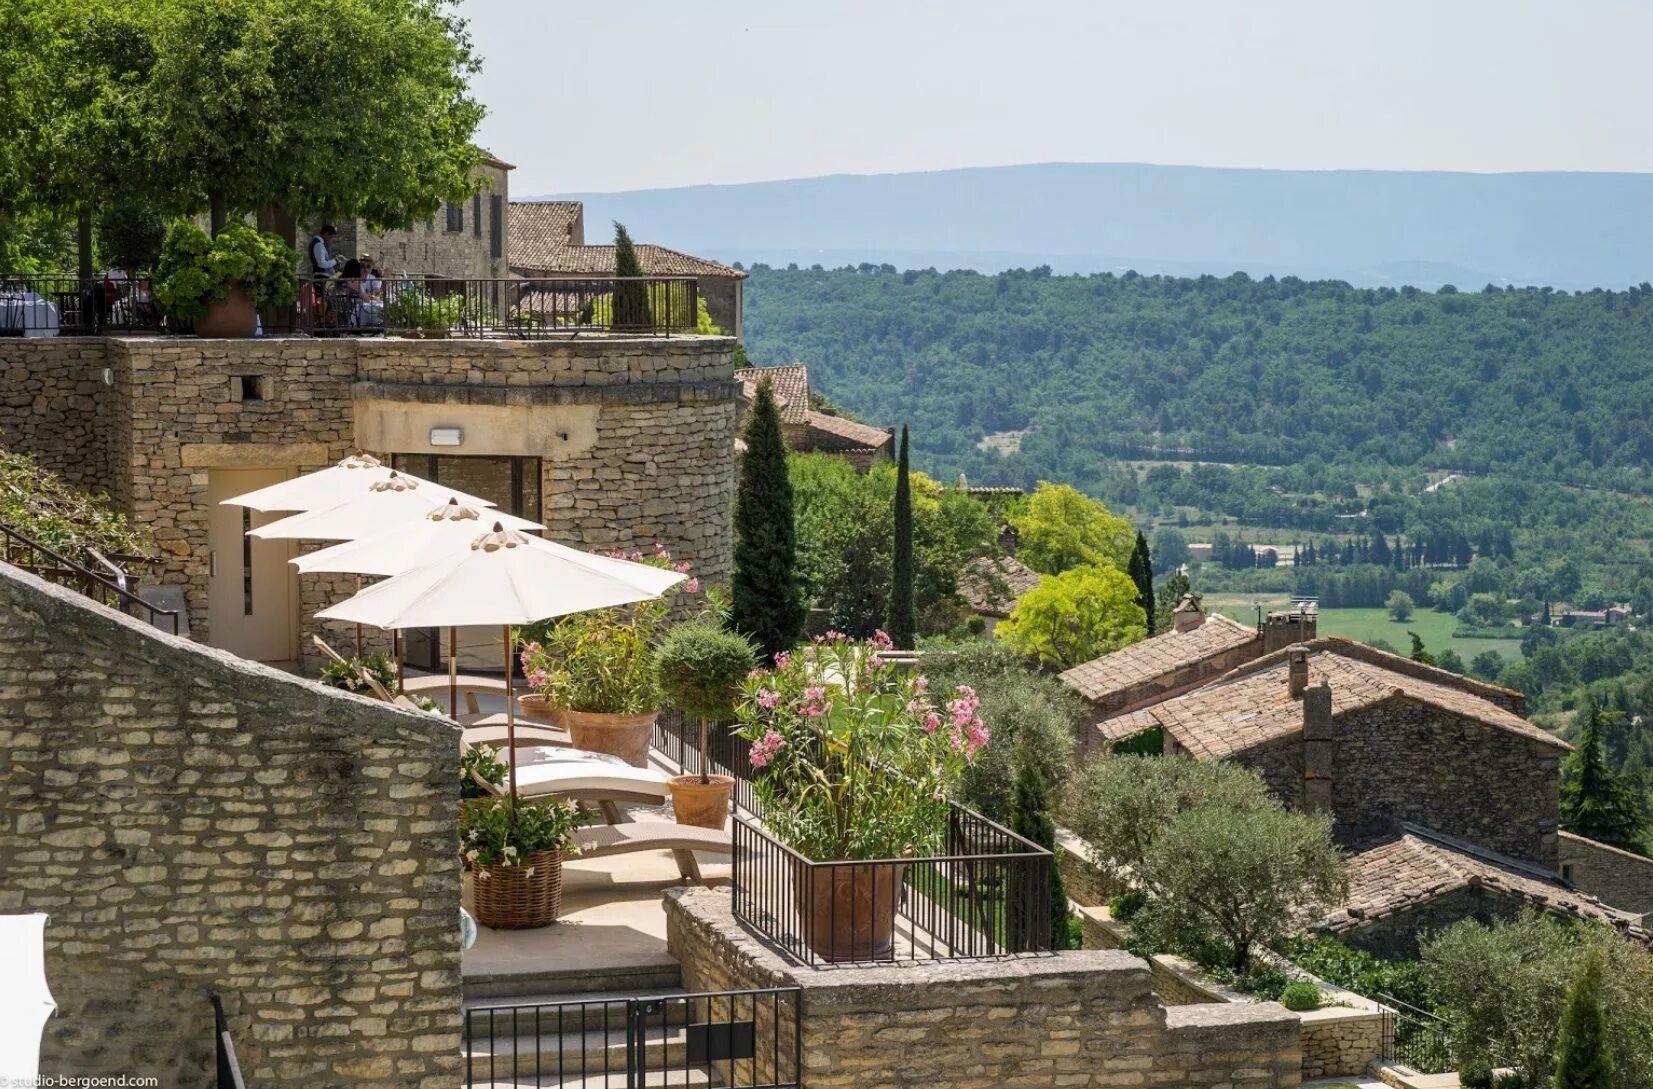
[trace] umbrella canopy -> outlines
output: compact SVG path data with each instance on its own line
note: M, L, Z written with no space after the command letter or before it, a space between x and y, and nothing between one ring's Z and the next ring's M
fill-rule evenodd
M250 530L251 537L264 540L296 540L300 539L349 541L383 532L386 528L413 521L452 499L473 507L487 507L487 501L447 489L392 471L383 479L368 482L365 487L327 507L314 509L289 516Z
M318 618L362 623L389 629L490 625L525 625L549 618L656 598L687 577L683 574L621 559L598 556L508 529L495 517L492 531L476 536L469 545L435 562L409 569L317 614Z
M486 521L476 507L463 505L455 499L430 510L418 518L368 536L319 549L291 560L301 573L343 573L390 577L450 557L464 550L490 526L498 524L509 530L542 530L540 524L487 510Z
M44 932L47 916L42 914L0 916L0 976L6 980L5 988L0 988L0 1084L32 1084L38 1073L41 1038L46 1021L56 1007L46 981L44 951Z
M240 506L263 512L309 511L331 507L363 493L369 485L387 479L393 474L417 481L434 495L440 494L445 498L464 494L404 473L399 473L370 455L358 453L345 458L334 466L275 484L223 501L224 505ZM495 506L485 501L478 501L485 506Z

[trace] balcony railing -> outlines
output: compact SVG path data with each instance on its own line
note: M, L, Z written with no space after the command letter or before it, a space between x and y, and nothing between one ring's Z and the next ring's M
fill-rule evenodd
M0 336L35 336L189 332L189 323L164 317L152 297L149 278L111 277L84 279L72 276L26 276L0 273Z
M580 280L427 278L385 279L366 289L357 281L329 280L307 281L301 285L297 329L318 336L393 336L434 338L568 339L591 334L666 336L693 334L698 328L698 287L693 277L585 278Z

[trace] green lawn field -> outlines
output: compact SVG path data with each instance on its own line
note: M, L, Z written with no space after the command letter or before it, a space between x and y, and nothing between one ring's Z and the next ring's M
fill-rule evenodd
M1456 638L1452 635L1459 624L1454 616L1429 609L1417 609L1406 623L1395 622L1382 608L1325 608L1320 611L1318 629L1321 634L1341 636L1370 644L1387 641L1398 653L1409 653L1408 631L1417 632L1429 652L1438 653L1450 647L1467 663L1483 651L1496 650L1507 662L1522 657L1518 639ZM1251 601L1261 600L1267 612L1289 608L1289 598L1213 592L1204 598L1206 607L1248 624L1255 624L1256 614Z

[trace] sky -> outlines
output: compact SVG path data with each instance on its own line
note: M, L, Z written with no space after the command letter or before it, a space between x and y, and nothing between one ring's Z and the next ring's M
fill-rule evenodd
M1131 162L1308 169L1653 171L1653 135L1645 113L1652 98L1653 1L1645 0L889 0L623 0L607 3L544 0L459 0L485 67L473 87L489 110L480 142L519 168L511 181L515 196L1038 162Z

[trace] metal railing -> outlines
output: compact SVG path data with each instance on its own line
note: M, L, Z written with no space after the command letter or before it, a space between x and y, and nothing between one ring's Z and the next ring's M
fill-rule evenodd
M0 336L111 335L126 333L189 332L190 323L164 317L152 294L148 276L111 276L83 279L73 276L28 276L0 273Z
M462 1038L466 1089L490 1086L587 1086L718 1085L734 1089L795 1089L801 1083L800 988L766 989L474 1007L464 1010Z
M730 723L713 723L708 725L709 772L734 778L733 801L737 808L753 814L761 814L760 804L752 785L754 770L750 762L751 742L734 734ZM665 709L656 719L651 739L651 747L668 759L676 763L684 774L697 774L701 771L698 723L674 709Z
M221 1000L217 993L210 996L215 1021L216 1089L247 1089L238 1060L234 1044L229 1032Z
M926 856L864 861L815 861L773 838L760 823L737 812L733 820L732 890L734 915L786 955L805 965L986 958L1051 951L1051 853L1000 825L951 802L941 849Z
M95 551L91 552L94 559L113 574L99 574L0 522L0 560L47 580L74 590L102 604L147 622L176 636L182 634L178 611L160 608L139 596L134 584L123 570Z
M1382 1025L1382 1058L1401 1064L1421 1074L1447 1073L1454 1069L1452 1054L1452 1027L1450 1023L1426 1011L1381 993L1372 997L1384 1007Z
M372 336L553 339L595 334L613 334L668 337L695 333L698 326L698 286L694 277L586 278L578 280L516 279L391 278L367 283L337 278L301 282L296 325L299 331L321 336Z

